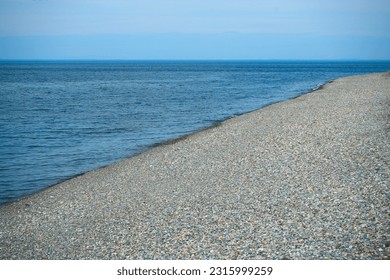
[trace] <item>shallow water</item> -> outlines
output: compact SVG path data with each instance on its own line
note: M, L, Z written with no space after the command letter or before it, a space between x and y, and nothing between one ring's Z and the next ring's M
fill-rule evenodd
M136 154L156 144L194 132L230 117L260 108L268 104L288 99L309 91L330 80L344 76L390 70L390 62L306 62L260 61L192 62L157 61L133 62L0 62L0 204L17 199L68 178Z

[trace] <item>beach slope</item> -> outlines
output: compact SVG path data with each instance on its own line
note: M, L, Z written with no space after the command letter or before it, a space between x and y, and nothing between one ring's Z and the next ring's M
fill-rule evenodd
M389 138L390 72L338 79L311 93L228 120L219 125L173 142L161 145L139 155L91 172L67 181L19 201L0 207L0 259L386 259L389 253L388 217L389 213L390 143Z

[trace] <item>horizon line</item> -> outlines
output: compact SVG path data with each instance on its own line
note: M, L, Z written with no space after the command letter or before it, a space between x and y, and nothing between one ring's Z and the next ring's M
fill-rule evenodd
M331 62L390 62L390 59L375 59L353 58L315 58L311 59L303 58L302 59L296 58L262 58L250 59L230 58L222 59L218 58L212 59L171 59L167 58L162 59L160 58L156 59L150 58L133 59L117 58L109 59L101 58L0 58L0 62L230 62L265 62L270 61L279 62L320 62L324 61Z

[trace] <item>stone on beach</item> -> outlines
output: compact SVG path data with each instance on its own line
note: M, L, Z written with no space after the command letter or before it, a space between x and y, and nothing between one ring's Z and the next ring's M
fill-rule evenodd
M260 110L227 120L219 125L165 145L161 145L144 153L72 179L16 202L0 207L0 259L386 259L389 254L388 218L389 214L390 143L389 136L390 73L380 73L339 79L316 91L285 102L271 105Z

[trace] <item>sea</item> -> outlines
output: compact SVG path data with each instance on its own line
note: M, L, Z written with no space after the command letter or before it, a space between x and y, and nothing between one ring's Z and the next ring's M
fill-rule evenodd
M390 61L0 61L0 204L12 202L60 182L91 170L111 164L125 158L131 157L161 143L204 129L229 118L255 110L271 104L293 98L313 90L331 80L345 76L386 71L390 71Z

